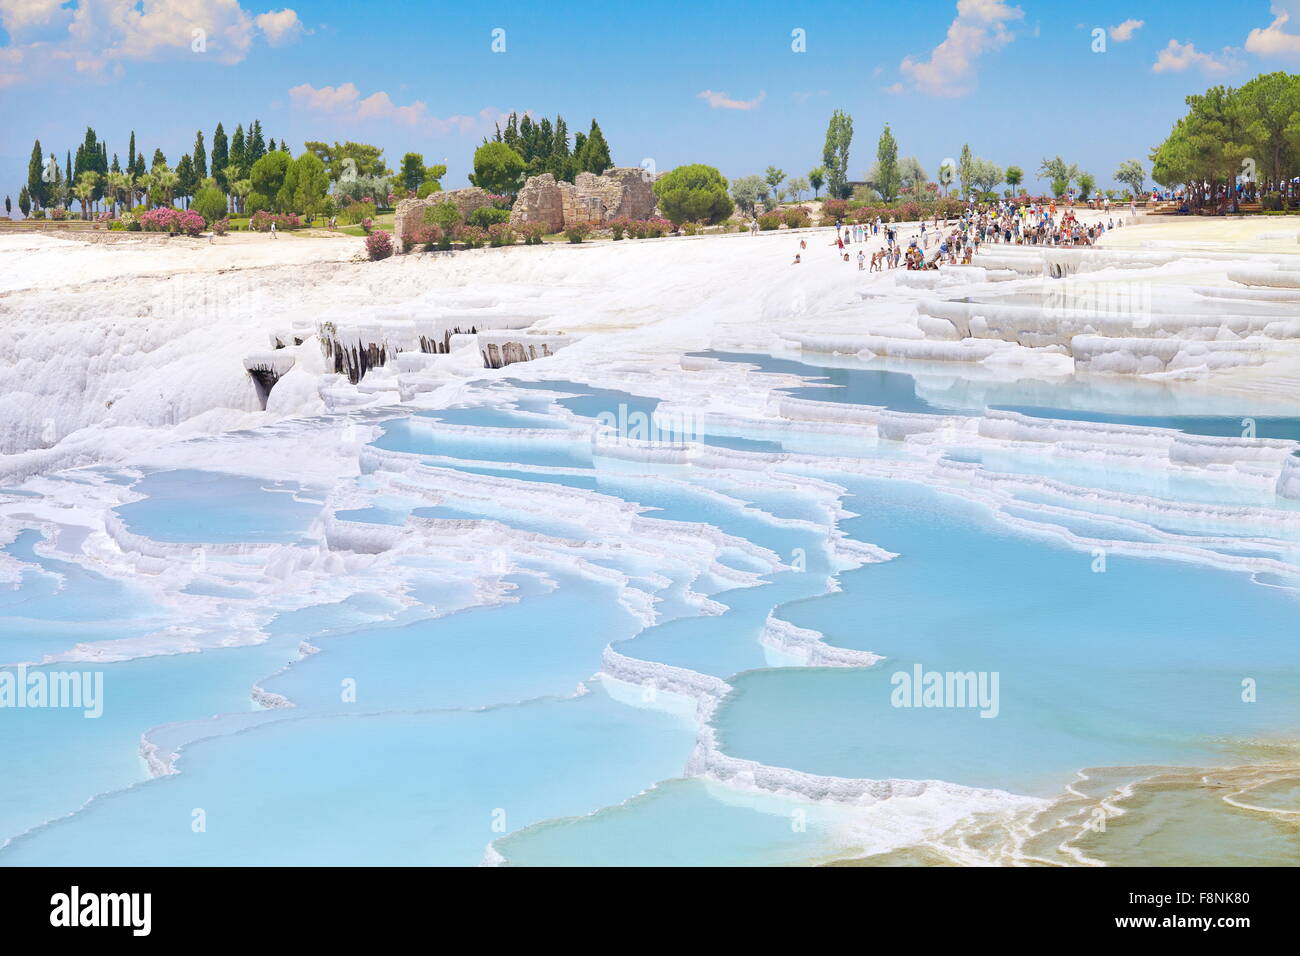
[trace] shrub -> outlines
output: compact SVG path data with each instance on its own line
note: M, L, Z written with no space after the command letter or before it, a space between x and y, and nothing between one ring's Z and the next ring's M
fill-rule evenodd
M840 199L828 199L822 203L821 215L823 221L839 219L843 217L848 209L847 201Z
M499 247L513 245L515 241L515 236L514 231L508 222L499 222L488 226L489 244L494 247Z
M388 258L393 254L392 236L387 232L380 229L369 234L365 239L365 247L370 260L376 261Z
M592 228L589 223L581 222L577 222L565 229L564 233L570 243L580 243L591 234Z
M657 238L662 237L672 231L673 227L673 223L668 220L658 217L654 217L643 222L644 234L648 238Z
M229 227L229 223L228 218L223 218L216 220L211 223L211 228L214 234L218 236L223 236L227 234Z
M688 222L683 225L683 232L689 236L696 236L701 230L701 224L697 222Z
M462 218L456 205L449 201L445 201L425 208L422 218L425 225L438 225L443 233L439 248L448 250L451 246L451 239L462 222Z
M202 232L206 224L201 216L191 210L180 210L169 207L160 207L142 214L139 218L140 227L145 231L156 232L166 232L173 235L179 233L196 237Z
M610 221L608 225L612 232L613 238L616 241L623 239L631 224L630 220L626 217L619 217Z
M480 208L473 211L467 216L465 221L469 225L485 229L495 224L505 223L509 222L511 210L490 206Z
M526 245L542 244L545 233L545 227L539 223L525 223L520 226L518 230L523 237Z
M209 222L222 218L227 213L227 202L225 194L219 189L215 187L203 187L198 190L191 203L191 209L201 215Z
M456 237L462 242L467 249L476 249L482 247L486 239L486 234L485 230L476 226L466 225L459 228Z
M362 220L360 225L367 236L372 233L374 225L374 220L368 216Z
M130 231L140 231L141 227L137 213L127 211L122 213L116 223L120 223L123 229Z
M715 167L700 164L677 167L657 180L653 187L661 208L673 223L692 221L721 222L730 215L734 206L728 191L728 182Z
M301 228L302 222L296 214L274 214L259 209L249 220L249 228L254 231L269 232L273 221L279 231Z
M67 218L67 214L65 210L61 208L55 208L50 211L50 219L54 221L62 221Z
M782 211L782 215L786 224L790 228L801 228L806 227L810 224L811 218L809 210L804 207L800 206L786 209Z
M368 218L373 218L376 212L375 204L359 201L349 201L338 214L345 224L357 224Z
M1282 198L1280 193L1274 192L1262 196L1260 201L1262 209L1268 211L1280 211L1282 208Z
M769 231L778 229L782 223L783 217L781 213L777 211L772 211L761 214L758 218L759 228L764 231Z
M112 231L125 231L127 226L120 220L114 220L109 223L109 229Z

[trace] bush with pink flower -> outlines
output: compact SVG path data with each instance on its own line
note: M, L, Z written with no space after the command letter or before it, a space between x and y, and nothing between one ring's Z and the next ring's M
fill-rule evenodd
M229 222L228 218L222 218L211 223L210 226L213 233L218 236L222 236L226 235L229 229Z
M271 213L264 210L259 210L250 217L249 228L254 231L265 232L270 231L273 222L278 231L302 228L302 223L299 217L294 213L281 214Z
M376 261L388 258L393 255L394 249L391 234L382 230L376 230L365 237L365 246L369 259Z
M142 213L138 218L141 230L149 232L165 232L171 235L181 234L191 236L199 236L207 225L201 215L191 210L181 210L170 207L159 207Z

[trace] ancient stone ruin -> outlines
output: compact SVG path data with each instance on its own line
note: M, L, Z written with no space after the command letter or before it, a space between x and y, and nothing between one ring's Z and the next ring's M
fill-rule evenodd
M514 227L533 222L542 224L548 233L556 233L577 223L587 223L601 228L615 218L646 219L655 216L657 200L653 190L654 175L639 167L614 167L598 176L589 172L578 173L574 183L558 181L549 173L528 178L512 207L510 221ZM475 210L492 204L491 195L477 186L464 189L434 193L423 199L406 199L398 203L395 216L394 235L399 253L409 251L407 237L409 232L422 225L425 210L444 202L454 202L463 219Z
M654 216L657 202L653 189L653 175L638 167L615 167L598 176L589 172L578 173L574 183L558 181L549 173L530 177L518 195L511 211L511 224L517 226L527 223L541 223L551 234L578 223L586 223L599 227L616 218L645 219Z
M401 200L395 209L394 234L399 252L406 252L406 237L409 231L423 225L424 210L446 202L453 202L463 219L475 210L492 205L492 195L480 187L469 187L464 189L433 193L425 198Z

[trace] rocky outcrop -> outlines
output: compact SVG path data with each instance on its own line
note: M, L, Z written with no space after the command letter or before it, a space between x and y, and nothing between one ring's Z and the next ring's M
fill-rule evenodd
M492 195L480 187L469 187L464 189L433 193L423 199L406 199L399 202L395 210L394 235L397 245L397 252L407 252L407 238L410 231L423 224L424 210L446 202L452 202L464 218L477 209L493 205Z
M638 167L611 168L599 176L588 172L578 173L573 184L557 180L549 173L530 177L518 195L511 212L511 225L518 226L528 223L540 223L549 232L558 232L577 223L587 223L599 227L616 218L645 219L655 215L656 199L653 189L653 176Z

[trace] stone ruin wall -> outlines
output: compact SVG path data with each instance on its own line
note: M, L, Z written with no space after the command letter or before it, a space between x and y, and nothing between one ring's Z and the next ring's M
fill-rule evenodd
M598 176L589 172L578 173L574 183L558 181L549 173L528 178L512 206L510 224L516 227L526 223L541 223L548 233L557 233L579 222L584 222L600 228L617 218L648 219L656 214L657 200L653 190L654 176L639 167L615 167ZM475 210L492 204L489 193L477 186L464 189L434 193L423 199L407 199L399 202L395 212L394 236L398 252L408 252L406 237L408 231L422 225L424 210L444 202L453 202L463 218Z
M549 173L529 178L518 195L511 214L511 224L517 226L527 223L541 223L548 233L555 233L582 221L601 228L614 218L646 219L655 215L657 202L653 189L654 178L639 167L612 168L598 176L589 172L578 173L574 183L558 181Z
M479 187L469 187L464 189L432 193L426 198L400 200L395 211L394 234L398 252L407 252L405 237L408 231L423 225L424 210L445 202L453 202L463 218L477 209L492 205L491 194Z

